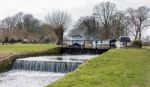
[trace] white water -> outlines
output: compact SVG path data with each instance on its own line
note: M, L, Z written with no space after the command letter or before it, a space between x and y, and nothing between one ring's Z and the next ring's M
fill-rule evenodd
M81 64L86 60L92 57L93 56L87 55L71 55L73 56L67 55L63 55L65 56L48 56L32 57L20 59L17 59L14 63L12 69L26 70L41 71L56 72L66 73L69 72L73 71Z
M37 71L33 71L21 70L17 70L13 69L9 71L4 73L0 73L0 87L44 87L49 84L59 79L65 75L65 73L55 73L51 72ZM96 56L97 55L74 55L70 56L66 55L64 56L46 56L34 57L30 57L22 59L18 59L16 60L31 61L55 61L72 62L70 61L77 62L82 62ZM64 59L62 60L57 60L57 58L59 58L61 57Z
M3 73L0 74L0 87L43 87L59 79L65 75L64 73L55 73L45 72L29 71L16 70L13 70Z
M17 60L22 60L35 61L65 61L66 62L74 60L75 61L84 61L94 57L98 55L64 55L62 56L41 56L35 57L31 57L20 59ZM57 58L61 58L64 60L57 60Z

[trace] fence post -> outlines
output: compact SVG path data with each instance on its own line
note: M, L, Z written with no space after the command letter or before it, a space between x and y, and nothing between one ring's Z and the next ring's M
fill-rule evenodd
M96 50L97 48L97 43L98 43L96 39Z

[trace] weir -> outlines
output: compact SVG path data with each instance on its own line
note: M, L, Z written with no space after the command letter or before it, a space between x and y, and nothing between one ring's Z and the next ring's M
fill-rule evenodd
M67 56L58 57L56 56L55 58L53 57L48 56L50 57L44 57L46 58L40 57L27 58L23 59L18 59L15 61L14 62L12 68L12 69L25 70L41 71L56 72L65 73L73 71L81 64L86 60L88 59L88 56L85 57L87 58L82 58L84 57L82 56L78 56L78 57L76 56L73 57L69 56L71 57ZM80 57L83 59L81 59L77 58Z
M74 70L81 64L85 61L98 55L64 55L62 56L48 56L30 57L24 58L15 60L13 63L12 69L9 71L4 73L0 73L0 87L47 87L45 86L53 82L61 78L68 72L70 72Z
M76 61L34 61L20 60L16 60L14 63L12 68L14 69L27 70L43 71L58 72L65 73L73 71L82 63L84 62Z

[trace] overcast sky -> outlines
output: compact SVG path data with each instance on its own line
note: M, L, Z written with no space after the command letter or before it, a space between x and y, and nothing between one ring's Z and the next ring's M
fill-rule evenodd
M103 1L103 2L108 1L112 2L116 4L118 9L123 10L129 7L137 8L137 7L145 5L145 6L150 7L150 0L0 0L0 20L8 16L12 16L17 13L20 12L28 13L32 14L37 18L43 20L44 20L45 15L49 12L53 11L54 10L62 10L66 11L72 15L72 20L77 21L79 17L89 15L93 14L92 13L93 7L97 4L98 4ZM144 34L150 35L150 28L149 31Z

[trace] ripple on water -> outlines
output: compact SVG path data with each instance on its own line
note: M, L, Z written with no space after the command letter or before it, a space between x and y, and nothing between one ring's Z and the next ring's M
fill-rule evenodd
M29 71L12 70L4 73L2 73L0 75L0 87L43 87L59 79L65 75L64 73L57 73L45 72Z

